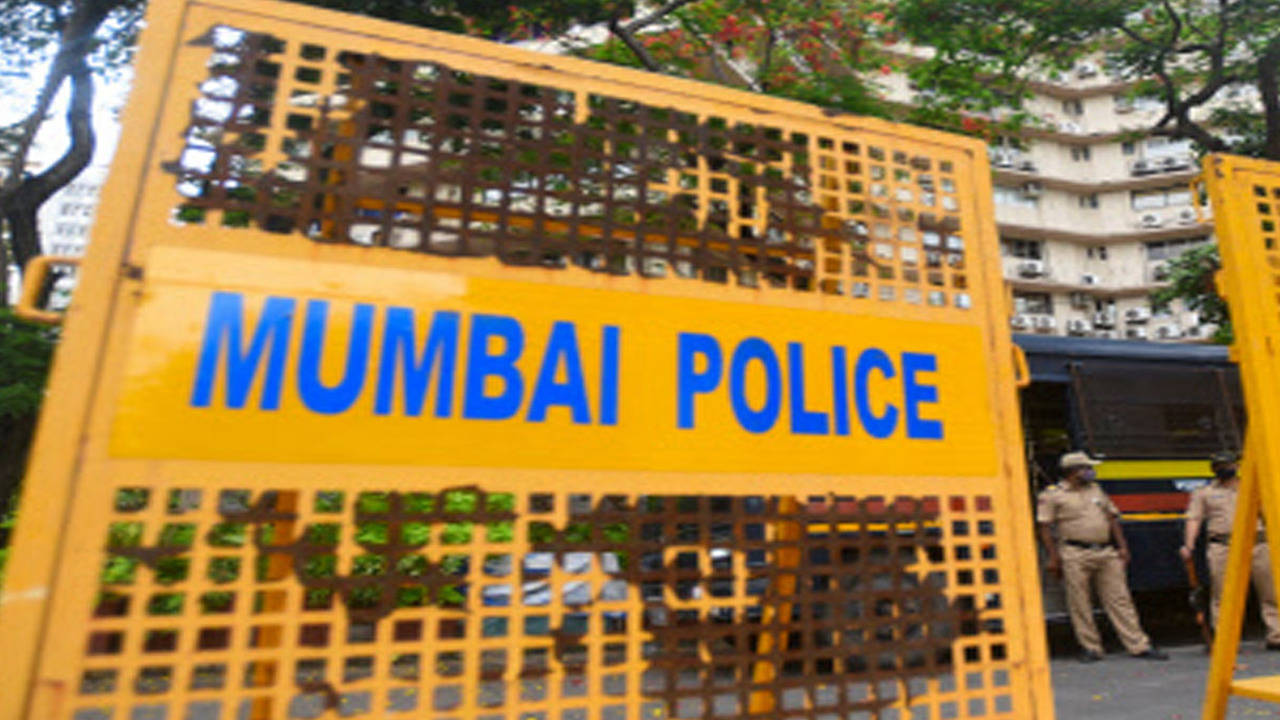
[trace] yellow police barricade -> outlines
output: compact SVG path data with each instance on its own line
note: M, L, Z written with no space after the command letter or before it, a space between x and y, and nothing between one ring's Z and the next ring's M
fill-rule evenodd
M0 718L95 720L370 717L638 720L654 718L1050 718L1052 706L985 148L980 142L690 82L271 1L156 2L151 5L121 145L67 324L25 489L1 618Z
M1271 537L1280 526L1280 490L1275 481L1280 475L1280 415L1275 400L1280 394L1280 365L1276 361L1274 344L1280 335L1280 297L1277 293L1280 266L1280 163L1212 154L1205 159L1202 176L1211 204L1222 262L1217 284L1230 306L1234 335L1233 352L1240 366L1249 426L1237 509L1207 685L1204 713L1205 720L1224 719L1231 695L1280 703L1280 676L1232 679L1249 585L1256 519L1260 511ZM1272 566L1280 568L1280 542L1269 542Z

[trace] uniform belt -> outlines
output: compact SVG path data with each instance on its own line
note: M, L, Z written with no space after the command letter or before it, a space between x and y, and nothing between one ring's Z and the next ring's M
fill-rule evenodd
M1208 534L1208 543L1229 544L1230 538L1230 534ZM1257 544L1266 543L1267 541L1265 533L1259 532L1256 536L1255 543Z
M1114 548L1114 544L1111 542L1093 543L1068 539L1063 541L1064 543L1071 546L1080 548L1093 550Z

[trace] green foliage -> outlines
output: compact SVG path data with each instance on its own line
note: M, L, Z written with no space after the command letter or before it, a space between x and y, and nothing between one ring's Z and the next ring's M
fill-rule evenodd
M12 422L36 416L43 396L45 384L57 338L56 331L43 326L31 324L16 317L10 310L0 308L0 422Z
M616 38L585 52L594 59L647 68L675 75L737 87L816 104L847 112L882 115L888 112L871 77L874 70L889 70L889 59L877 50L877 43L893 35L892 25L884 20L887 3L880 0L703 0L674 7L668 3L658 21L631 34L641 49L637 54Z
M628 15L633 11L632 3L601 0L541 0L523 3L512 3L505 0L435 0L431 2L412 2L404 0L312 0L305 4L380 18L412 25L503 40L524 38L563 31L575 22L592 23L603 21L611 17Z
M1221 264L1217 245L1204 245L1187 251L1178 257L1167 262L1169 285L1154 292L1151 297L1153 305L1158 309L1167 308L1173 300L1181 300L1187 309L1197 312L1202 322L1217 324L1217 329L1212 341L1222 344L1230 344L1234 338L1227 303L1217 292L1214 277Z
M0 514L0 532L12 532L16 518L16 513L14 509L9 509ZM4 579L8 556L10 551L8 547L4 547L0 549L0 590L3 590Z
M1242 0L1230 3L1206 3L1199 0L1106 0L1082 3L1070 0L904 0L894 3L892 13L908 42L936 49L935 54L910 68L911 80L924 91L917 116L959 124L969 117L968 131L987 134L1001 126L1013 128L1049 120L1027 113L1034 80L1056 80L1086 58L1102 58L1109 75L1131 81L1131 95L1155 100L1165 111L1148 130L1192 140L1203 150L1232 149L1280 159L1280 105L1260 109L1257 99L1225 100L1229 87L1277 90L1277 68L1280 64L1280 13L1275 0ZM1197 110L1212 102L1223 109L1207 123Z

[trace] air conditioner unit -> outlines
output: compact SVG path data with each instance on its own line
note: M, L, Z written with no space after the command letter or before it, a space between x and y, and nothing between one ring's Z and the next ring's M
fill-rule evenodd
M1068 333L1075 335L1085 335L1092 329L1088 321L1081 319L1072 319L1068 321L1066 325Z
M1114 327L1116 319L1114 312L1108 311L1094 313L1093 326L1100 328L1109 328Z
M1151 314L1149 308L1143 307L1128 308L1125 312L1125 318L1127 322L1134 323L1146 323L1150 318Z
M1157 263L1151 267L1151 275L1154 282L1163 282L1169 279L1169 269L1167 263Z
M1145 159L1138 159L1133 162L1131 166L1131 175L1143 175L1150 174L1156 171L1153 163Z
M1011 317L1010 322L1011 328L1016 331L1024 331L1030 329L1032 325L1031 316L1019 314Z
M1167 325L1156 327L1156 336L1160 339L1176 339L1182 336L1181 330L1175 326Z
M992 161L995 166L1005 168L1012 168L1015 164L1013 156L1010 153L1002 151L996 151L993 155Z
M1070 305L1074 309L1087 309L1092 305L1092 301L1090 297L1087 293L1077 292L1072 292L1069 296Z
M1103 339L1115 339L1116 335L1114 331L1106 330L1099 330L1101 331L1097 331L1092 335L1096 338Z
M1083 132L1082 126L1073 121L1061 121L1059 124L1059 128L1060 132L1068 134L1079 134Z
M1081 276L1081 283L1085 285L1093 286L1100 284L1100 279L1098 275L1092 274L1085 274Z
M1044 262L1037 260L1027 260L1019 263L1017 267L1018 274L1022 277L1039 277L1045 274Z
M1017 165L1019 170L1023 172L1033 173L1037 172L1037 165L1033 160L1027 159L1023 159Z
M1177 212L1177 222L1184 225L1189 225L1196 224L1198 221L1197 214L1193 208L1183 208Z
M1163 225L1163 219L1158 215L1154 213L1145 213L1138 219L1138 225L1143 228L1157 228Z
M1043 186L1038 182L1032 182L1024 183L1022 190L1023 197L1033 198L1037 198L1041 196L1043 191Z
M1097 65L1091 62L1081 62L1076 66L1075 71L1077 77L1082 79L1094 77L1099 74L1099 69Z
M1146 328L1142 327L1133 327L1125 329L1125 337L1128 339L1141 340L1145 340L1148 336Z
M1122 98L1117 98L1115 105L1115 112L1118 114L1125 114L1133 112L1135 109L1135 105L1132 99L1126 97Z
M1054 316L1050 315L1039 315L1034 318L1034 324L1037 330L1047 331L1056 328L1056 320Z

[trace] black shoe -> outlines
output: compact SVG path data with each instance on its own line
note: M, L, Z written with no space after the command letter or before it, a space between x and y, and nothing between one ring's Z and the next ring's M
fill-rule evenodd
M1280 651L1280 642L1267 642L1265 645L1265 650L1270 651Z
M1157 661L1166 661L1170 659L1169 655L1165 652L1155 647L1152 647L1142 652L1132 655L1134 658Z
M1078 658L1081 663L1092 663L1100 661L1103 659L1103 654L1089 650L1083 650L1078 657Z

